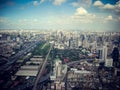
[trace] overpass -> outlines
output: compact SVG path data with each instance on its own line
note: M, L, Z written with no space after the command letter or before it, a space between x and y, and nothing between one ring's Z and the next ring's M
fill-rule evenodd
M38 73L37 76L35 83L33 87L33 90L37 90L37 86L41 77L42 77L42 73L45 69L49 55L52 49L53 45L52 43L50 47L50 48L46 57L41 68Z

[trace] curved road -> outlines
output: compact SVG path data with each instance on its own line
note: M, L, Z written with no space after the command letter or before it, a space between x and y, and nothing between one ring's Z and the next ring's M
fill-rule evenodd
M79 63L81 61L93 61L95 59L80 59L82 60L74 61L67 63L67 66L77 63Z

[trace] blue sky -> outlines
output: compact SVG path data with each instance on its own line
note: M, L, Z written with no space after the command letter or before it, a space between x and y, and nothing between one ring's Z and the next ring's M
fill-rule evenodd
M48 29L61 30L77 30L96 31L119 31L120 27L120 0L0 0L0 30L5 29L18 29L16 30L24 29L22 30L29 29L35 29L44 30Z

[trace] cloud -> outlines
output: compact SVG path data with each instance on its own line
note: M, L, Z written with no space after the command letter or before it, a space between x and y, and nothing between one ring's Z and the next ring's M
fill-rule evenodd
M104 16L103 23L115 23L119 22L118 17L114 17L114 19L112 15L109 15L105 17Z
M53 3L55 5L60 5L65 2L67 1L65 0L54 0Z
M78 8L77 9L75 15L84 15L88 14L86 10L82 7Z
M98 25L104 23L108 24L109 23L115 22L117 19L113 18L113 16L112 15L108 15L107 17L96 14L98 15L96 15L93 13L89 13L85 8L81 7L80 7L76 9L76 11L72 17L74 23L75 22L80 23L80 24L84 23L88 24L89 23L90 24L97 23Z
M101 1L97 0L99 1L95 1L93 5L98 7L102 7L104 5Z
M75 13L72 17L72 19L73 19L82 23L92 23L93 21L96 17L96 15L88 13L86 9L82 7L78 7L80 8L77 8Z
M94 6L104 9L113 9L115 6L111 4L107 3L108 4L103 4L102 1L101 1L98 0L94 2L93 5Z
M97 0L99 1L95 1L93 4L93 6L95 6L101 9L107 10L111 10L111 12L114 12L118 14L119 16L120 14L120 0L118 2L117 1L115 5L109 4L111 3L103 4L101 1Z
M114 9L115 7L115 6L108 3L109 4L104 5L104 7L102 8L107 9Z
M80 6L84 7L89 6L92 4L92 0L79 0L76 2L72 2L71 5L75 7L80 7Z
M30 5L38 6L48 0L41 0L37 1L39 0L33 0L35 1L31 1L31 2L27 4ZM23 9L25 8L20 8ZM26 7L25 5L24 7Z
M120 0L116 3L116 7L119 8L120 8Z
M68 0L42 0L38 1L36 0L31 3L35 6L37 6L45 2L46 1L51 2L55 5L61 5L61 4L66 2Z
M115 7L115 11L120 14L120 0L116 3Z
M106 17L105 20L113 20L113 19L112 15L110 15Z
M37 1L33 1L33 5L35 6L39 6L37 5L41 4Z

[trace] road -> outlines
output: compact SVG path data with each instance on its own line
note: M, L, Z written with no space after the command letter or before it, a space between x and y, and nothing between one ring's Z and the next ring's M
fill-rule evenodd
M34 85L34 80L31 84L31 81L30 83L26 85L27 84L19 85L19 87L10 88L10 90L18 90L18 89L22 90L26 90L26 88L31 87L32 88ZM41 78L38 83L40 85L47 80L48 80L52 72L51 72L46 75L41 77ZM31 90L32 89L30 89L30 90ZM40 88L40 90L41 90L41 89Z
M28 53L33 49L34 49L39 42L35 41L37 42L31 44L26 48L25 49L20 51L16 54L10 58L9 59L9 60L5 65L0 67L0 71L4 71L10 69L11 65L15 63L19 58L24 56L24 55Z
M66 63L67 65L67 66L78 63L81 61L93 61L95 59L81 59L81 60L69 62L70 63Z
M42 75L42 73L45 69L49 55L52 49L53 45L52 43L51 45L47 55L41 68L42 69L40 69L35 82L34 87L33 85L33 90L37 90L37 84L38 84L40 79Z

